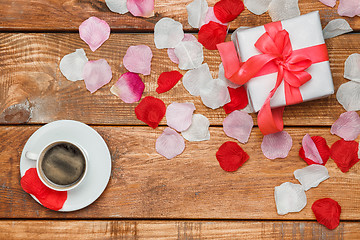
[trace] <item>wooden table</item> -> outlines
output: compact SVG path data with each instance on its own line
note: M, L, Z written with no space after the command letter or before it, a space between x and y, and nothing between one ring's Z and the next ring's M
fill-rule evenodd
M187 32L197 32L187 24L186 5L192 0L157 0L155 8L155 17L147 19L133 17L129 14L121 15L110 12L102 0L0 0L0 170L0 239L140 239L144 238L161 239L258 239L262 238L309 239L360 239L360 164L355 165L347 174L342 173L331 159L327 165L331 178L318 187L307 192L308 204L301 212L281 216L277 214L273 195L274 187L286 181L296 182L292 172L307 165L298 155L302 137L306 134L324 136L330 145L340 138L329 134L330 127L344 110L333 96L324 99L287 107L284 117L285 129L293 138L293 146L287 159L268 160L264 157L260 148L263 136L255 126L247 145L241 145L250 156L250 160L235 173L224 172L219 166L214 154L221 144L230 139L222 131L222 122L226 115L222 109L210 110L202 104L199 97L192 97L179 82L170 92L158 95L155 91L159 74L165 71L178 70L177 66L169 60L166 51L154 48L153 29L156 22L163 17L170 17L181 22ZM89 124L99 132L110 148L112 159L112 175L106 190L96 202L82 210L68 213L61 213L48 210L37 203L20 187L19 161L22 149L30 135L45 123L61 119L73 119ZM155 141L165 127L167 121L163 120L159 129L154 130L135 118L134 109L137 104L126 104L110 93L109 89L126 69L122 65L122 59L129 45L145 44L151 47L154 54L150 76L143 77L145 88L144 96L160 97L167 105L173 102L194 102L197 113L206 115L211 123L211 140L198 143L186 142L185 153L169 161L155 152ZM86 89L83 81L71 82L63 77L58 68L60 58L78 48L84 48L90 60L105 58L113 69L113 81L94 94L90 94ZM360 51L360 35L353 33L326 40L336 90L347 79L343 79L344 62L349 55ZM78 25L90 16L96 16L107 21L112 29L110 39L94 54L79 37ZM316 222L310 207L314 201L328 196L338 201L342 208L341 224L332 232ZM300 9L302 14L319 9L323 26L331 20L339 17L334 9L327 7L316 0L299 0ZM246 10L230 25L231 31L240 26L255 26L271 22L268 13L258 17ZM209 64L213 77L217 77L217 71L220 60L218 52L205 50L205 62ZM360 31L360 17L346 19L355 31ZM217 0L209 0L209 6L213 6Z

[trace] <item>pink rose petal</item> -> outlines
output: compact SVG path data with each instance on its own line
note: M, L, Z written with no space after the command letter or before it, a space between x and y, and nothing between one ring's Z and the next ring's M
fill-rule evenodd
M333 7L336 5L336 1L338 0L319 0L319 1L328 6Z
M99 59L101 60L94 61L90 61L85 64L84 69L83 75L86 87L91 93L93 93L100 88L106 84L109 83L112 78L112 73L111 68L105 59Z
M287 157L290 150L292 146L292 139L290 135L285 131L281 131L273 134L265 135L262 142L261 147L263 153L266 157L270 159L283 158Z
M126 69L132 72L136 73L140 73L144 75L149 75L151 71L151 60L153 56L151 49L148 46L144 45L138 45L136 46L130 46L127 51L123 59L123 63Z
M136 73L128 72L121 75L121 76L117 82L112 86L110 90L113 94L117 96L123 101L126 103L133 103L138 101L141 99L145 86L141 79Z
M175 53L175 49L173 48L168 48L167 52L169 57L171 61L177 64L179 64L179 60ZM197 39L194 35L190 34L185 34L183 39L181 40L184 41L197 41Z
M305 157L311 160L316 163L321 164L323 163L323 161L317 147L312 139L309 134L307 134L303 137L302 144L305 153Z
M193 103L177 103L175 102L170 104L167 108L166 113L167 125L175 129L176 131L181 132L187 130L190 126L192 122L192 117L194 110L195 112L195 107Z
M354 140L359 136L360 132L360 118L358 114L354 111L350 111L342 114L340 116L332 126L330 132L342 138L346 141L350 141Z
M344 16L353 17L360 14L360 1L358 0L340 0L340 3L338 7L338 13L340 16Z
M127 0L127 7L129 11L133 16L146 17L150 17L154 16L154 0Z
M88 44L90 48L93 52L97 49L109 38L110 34L110 28L107 22L96 17L90 17L82 23L79 27L80 38Z
M161 136L157 139L156 144L156 151L160 154L168 159L174 158L175 157L183 152L185 148L185 142L183 137L174 130L168 127L169 128L164 129L164 130Z
M214 13L214 9L213 7L209 7L207 13L205 17L205 21L204 22L200 27L203 25L207 24L211 21L227 26L227 23L223 23L219 20L216 17Z
M253 127L253 120L251 116L248 113L236 110L231 113L227 116L223 122L223 129L226 135L233 138L237 139L240 142L244 144L248 141L251 131Z

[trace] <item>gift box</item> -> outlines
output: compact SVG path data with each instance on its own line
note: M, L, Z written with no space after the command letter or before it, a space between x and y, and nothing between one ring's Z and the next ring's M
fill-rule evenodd
M300 100L291 101L287 101L285 91L284 80L277 88L275 94L271 97L270 104L271 108L294 104L304 101L309 101L325 97L334 93L334 89L330 67L327 55L327 51L324 40L318 11L287 20L276 23L270 23L287 31L290 39L292 50L308 56L312 60L312 64L304 70L311 75L312 78L298 88L301 95ZM266 66L267 70L262 69L258 74L246 83L247 90L250 103L255 112L258 112L264 104L270 92L275 86L279 72L276 68ZM254 56L264 54L254 45L265 32L269 32L266 25L258 27L242 30L235 33L235 44L241 62L245 62ZM320 57L317 55L323 55Z

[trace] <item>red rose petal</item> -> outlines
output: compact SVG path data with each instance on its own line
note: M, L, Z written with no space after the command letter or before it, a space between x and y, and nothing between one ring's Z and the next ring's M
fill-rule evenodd
M221 168L226 171L231 172L235 171L245 163L249 158L249 156L236 142L228 141L221 145L219 149L216 154L216 157L219 162Z
M325 165L327 162L330 156L330 149L328 146L326 141L323 137L319 136L314 136L310 138L314 141L314 142L316 146L323 161L324 162L320 165ZM310 159L305 157L305 152L303 148L304 147L301 147L299 152L299 156L308 164L310 165L313 164L318 164Z
M155 129L159 124L162 119L165 115L166 111L166 107L163 101L157 98L155 98L151 96L147 96L141 101L135 109L135 113L138 119L149 125L151 127Z
M336 228L339 224L340 221L341 207L338 203L338 202L330 198L324 198L318 200L313 203L312 207L311 207L313 211L318 222L326 227L331 230Z
M358 154L359 143L355 141L346 141L342 139L334 143L331 147L331 157L335 162L342 172L346 172L355 164L359 161Z
M242 86L235 89L228 87L229 92L231 100L232 101L228 103L223 106L224 110L225 110L226 114L230 114L232 112L236 110L240 110L244 108L248 105L248 100L247 93L244 87Z
M62 208L64 203L67 199L67 191L56 191L45 186L42 182L38 176L36 168L31 168L26 171L24 176L21 179L21 185L24 191L35 196L40 202L43 206L56 211Z
M176 71L171 71L169 72L164 72L161 74L160 75L157 82L158 83L158 87L156 90L156 91L158 94L163 93L168 91L176 85L177 83L183 76L180 72Z
M217 49L216 45L225 41L226 36L227 32L227 27L218 23L211 21L209 23L202 26L199 31L198 36L198 41L206 48L210 50L215 50Z
M244 3L240 0L221 0L214 5L214 11L216 18L220 20L222 23L226 23L231 21L235 19L244 9Z

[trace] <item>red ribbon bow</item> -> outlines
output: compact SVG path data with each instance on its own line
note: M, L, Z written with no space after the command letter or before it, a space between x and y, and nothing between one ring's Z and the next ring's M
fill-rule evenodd
M320 56L315 58L315 62L326 61L328 58L325 44L293 51L288 31L282 29L281 22L271 23L265 26L266 32L256 41L255 46L262 54L251 57L246 62L240 63L237 57L235 48L232 42L221 43L217 45L221 57L224 64L225 72L225 76L233 82L241 85L244 84L257 75L264 75L273 72L278 72L277 78L275 86L270 92L258 115L258 124L261 132L265 135L281 131L283 130L283 122L282 118L284 107L279 107L272 110L270 106L270 100L284 79L286 105L295 104L303 101L299 88L301 86L312 78L310 74L304 71L314 63L314 59L309 57L311 51L315 50L314 54L318 54Z

